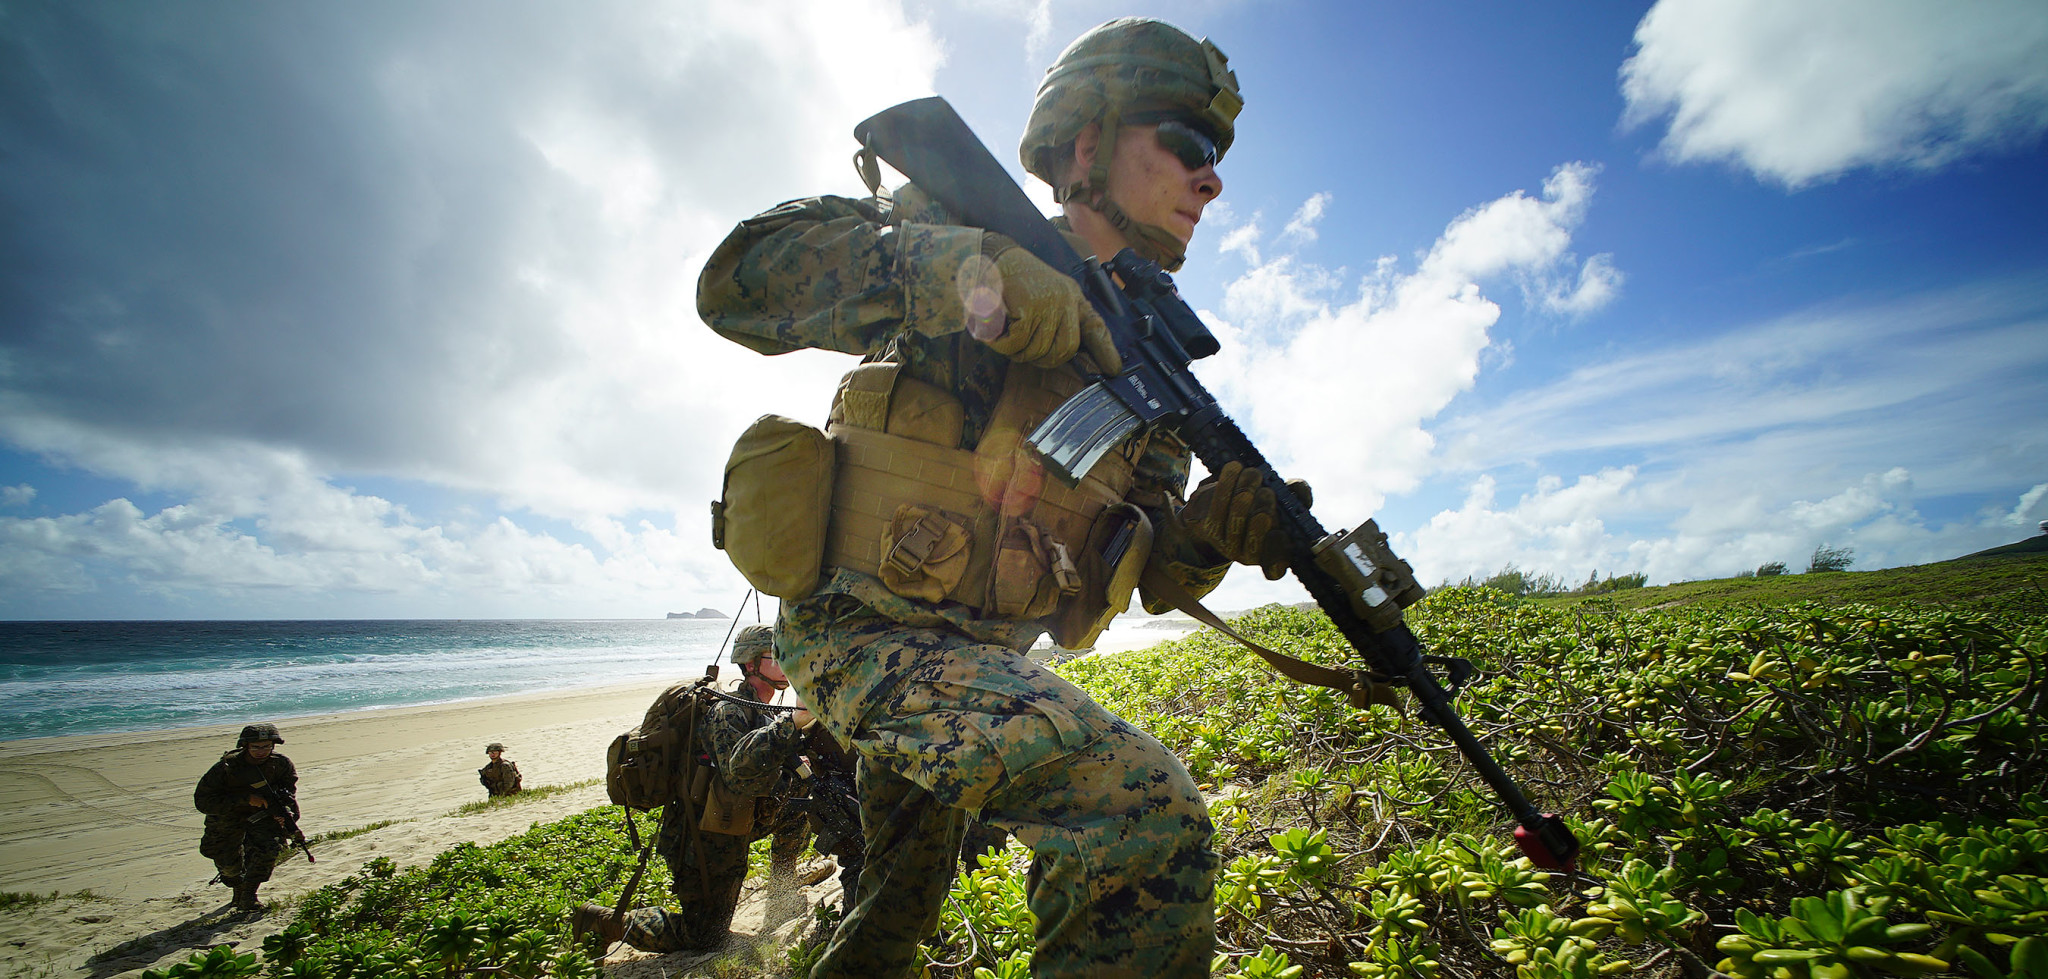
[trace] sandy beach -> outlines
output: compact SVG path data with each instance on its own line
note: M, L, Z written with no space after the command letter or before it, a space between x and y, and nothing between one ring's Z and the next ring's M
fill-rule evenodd
M0 892L68 895L58 900L0 910L0 976L110 978L182 961L193 951L226 942L248 951L291 921L288 908L250 921L226 914L229 890L206 883L215 870L196 850L204 819L191 805L198 777L234 743L240 724L148 732L0 742ZM465 816L453 810L485 797L475 775L490 741L504 742L530 788L602 779L605 749L617 734L636 724L663 684L654 683L278 720L285 742L280 748L299 768L303 829L310 838L395 820L391 825L315 847L316 864L291 851L261 895L268 901L288 900L349 875L380 855L412 867L461 842L488 843L607 802L602 784ZM1150 628L1108 634L1098 651L1137 647L1176 637L1185 630ZM814 902L837 885L828 879L810 894ZM624 965L637 956L627 949L607 962ZM745 907L734 928L748 930ZM608 975L628 975L631 968L608 968Z
M289 912L273 913L254 922L223 921L228 889L205 885L215 870L196 850L203 820L190 801L197 778L235 742L239 724L149 732L0 742L0 891L96 895L0 911L0 973L15 976L114 976L182 960L190 950L228 941L247 947L289 922ZM544 822L605 804L602 784L465 817L451 814L458 806L486 798L475 774L489 741L504 741L530 788L602 778L605 748L618 733L634 725L663 684L656 683L281 720L282 747L299 769L304 832L310 837L396 820L391 826L316 847L317 864L293 853L262 892L266 900L290 899L350 874L378 855L413 866L460 842L490 843ZM111 949L132 947L134 953L94 960Z

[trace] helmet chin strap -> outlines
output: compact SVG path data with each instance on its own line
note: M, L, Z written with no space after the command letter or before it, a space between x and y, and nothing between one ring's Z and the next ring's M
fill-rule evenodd
M1158 264L1169 273L1178 271L1185 260L1185 249L1180 240L1165 228L1134 220L1107 195L1110 162L1113 158L1121 122L1120 108L1112 104L1105 111L1100 123L1100 136L1089 171L1084 179L1055 190L1055 201L1061 203L1075 199L1101 214L1139 255Z

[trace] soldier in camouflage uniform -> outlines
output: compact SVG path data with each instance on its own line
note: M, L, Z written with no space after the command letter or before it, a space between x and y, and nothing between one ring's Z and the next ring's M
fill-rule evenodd
M837 738L857 751L867 859L856 901L811 974L815 977L903 977L915 971L918 944L935 930L968 820L975 814L1033 849L1028 901L1038 923L1034 976L1206 977L1214 945L1212 828L1204 802L1184 766L1160 743L1025 656L1055 617L1002 616L977 603L892 587L884 570L851 569L828 552L822 580L810 595L783 596L777 628L782 663L796 688ZM1008 387L1044 382L1080 386L1072 359L1111 372L1119 365L1105 328L1072 281L998 235L961 225L912 185L883 196L869 168L870 199L820 197L788 203L742 223L713 254L699 281L699 314L718 334L766 355L813 347L852 353L941 391L959 405L957 447L981 460L1049 412L1006 414ZM1020 151L1027 169L1054 186L1065 215L1059 222L1081 253L1108 257L1125 246L1175 269L1205 205L1222 190L1213 165L1228 147L1240 98L1221 51L1157 20L1123 19L1104 24L1075 41L1047 72ZM1190 452L1173 436L1157 433L1124 452L1131 483L1120 500L1143 510L1153 531L1148 566L1197 596L1214 589L1231 562L1272 566L1272 497L1228 472L1209 479L1183 502ZM1020 454L1002 456L982 511L1010 518L1014 493L1031 462ZM976 283L1000 295L1000 307L977 305ZM1146 590L1145 606L1162 612L1167 602Z
M803 794L795 776L795 764L805 729L815 721L808 710L766 712L721 698L700 711L694 739L734 797L755 799L753 833L743 836L692 829L687 819L693 808L676 803L665 804L656 849L668 864L676 910L644 906L621 915L611 908L586 902L577 909L574 925L576 932L595 931L609 942L624 941L640 950L660 952L711 950L724 945L748 869L747 855L752 841L771 835L771 889L793 887L796 864L807 840L808 823L801 812L784 813L780 800ZM789 682L777 664L771 627L753 625L741 631L733 643L732 661L742 667L743 681L733 695L743 700L766 703Z
M272 804L262 793L266 786L295 794L297 782L296 768L288 758L273 751L283 740L275 724L259 723L243 727L235 750L226 753L203 775L195 790L195 807L206 815L200 853L215 862L221 881L234 890L233 907L245 911L260 911L262 906L256 896L259 885L269 879L285 842L285 830L264 814Z
M510 796L522 791L522 776L515 762L505 760L502 753L506 750L504 744L492 742L486 749L488 761L486 765L478 770L479 779L489 796Z

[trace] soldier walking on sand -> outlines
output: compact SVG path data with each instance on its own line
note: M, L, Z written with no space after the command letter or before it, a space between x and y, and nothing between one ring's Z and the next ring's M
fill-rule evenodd
M200 852L215 863L222 882L234 889L233 906L240 911L261 911L262 905L257 896L258 887L269 878L286 841L287 831L271 814L274 800L294 799L298 780L294 764L273 748L284 741L274 723L255 723L242 728L235 750L226 753L202 776L194 792L195 807L206 816Z
M720 335L765 355L818 347L864 358L842 382L830 413L833 452L811 452L812 437L780 434L799 422L764 417L734 451L713 535L720 547L766 559L749 581L781 599L776 643L792 684L839 741L856 749L867 859L855 902L811 973L814 979L895 979L915 972L919 943L935 931L968 820L975 812L1033 849L1028 901L1038 925L1034 977L1207 977L1214 945L1212 823L1192 777L1167 748L1025 655L1048 629L1066 647L1083 645L1128 604L1141 567L1197 597L1214 589L1232 562L1283 570L1270 541L1275 502L1253 471L1227 467L1185 497L1191 452L1169 432L1131 439L1070 490L1049 477L1019 442L1095 372L1114 373L1121 362L1104 325L1074 281L1001 235L966 226L913 184L884 195L871 159L861 173L875 197L794 200L741 223L714 252L699 280L700 317ZM1205 207L1222 192L1216 165L1230 145L1242 98L1222 51L1158 20L1106 22L1075 41L1046 72L1019 150L1025 169L1054 187L1063 229L1079 252L1107 259L1126 248L1175 271ZM780 475L800 466L829 466L829 514L761 503L811 484ZM823 539L813 551L791 546L814 526ZM1144 590L1146 608L1163 612L1169 599Z
M805 794L796 774L796 761L813 718L808 710L763 711L748 704L768 702L789 683L776 661L772 629L767 626L749 626L735 637L730 660L741 667L743 681L731 699L718 698L698 712L695 739L726 797L752 811L734 822L738 835L693 825L690 816L696 809L676 801L665 804L656 849L668 865L676 908L641 907L624 913L591 902L579 906L572 917L575 933L595 932L609 943L623 940L643 952L704 951L724 945L748 869L748 854L752 841L771 835L770 890L793 890L796 865L808 838L808 822L803 810L782 805L784 800Z
M481 783L491 797L515 795L522 790L522 777L516 762L505 760L502 753L506 750L502 743L492 742L485 749L489 762L477 771Z

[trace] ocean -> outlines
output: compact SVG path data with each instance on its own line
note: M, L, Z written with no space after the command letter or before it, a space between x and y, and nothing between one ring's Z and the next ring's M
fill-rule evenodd
M0 622L0 741L49 736L99 734L254 721L698 676L717 655L734 623L729 619L563 620Z

